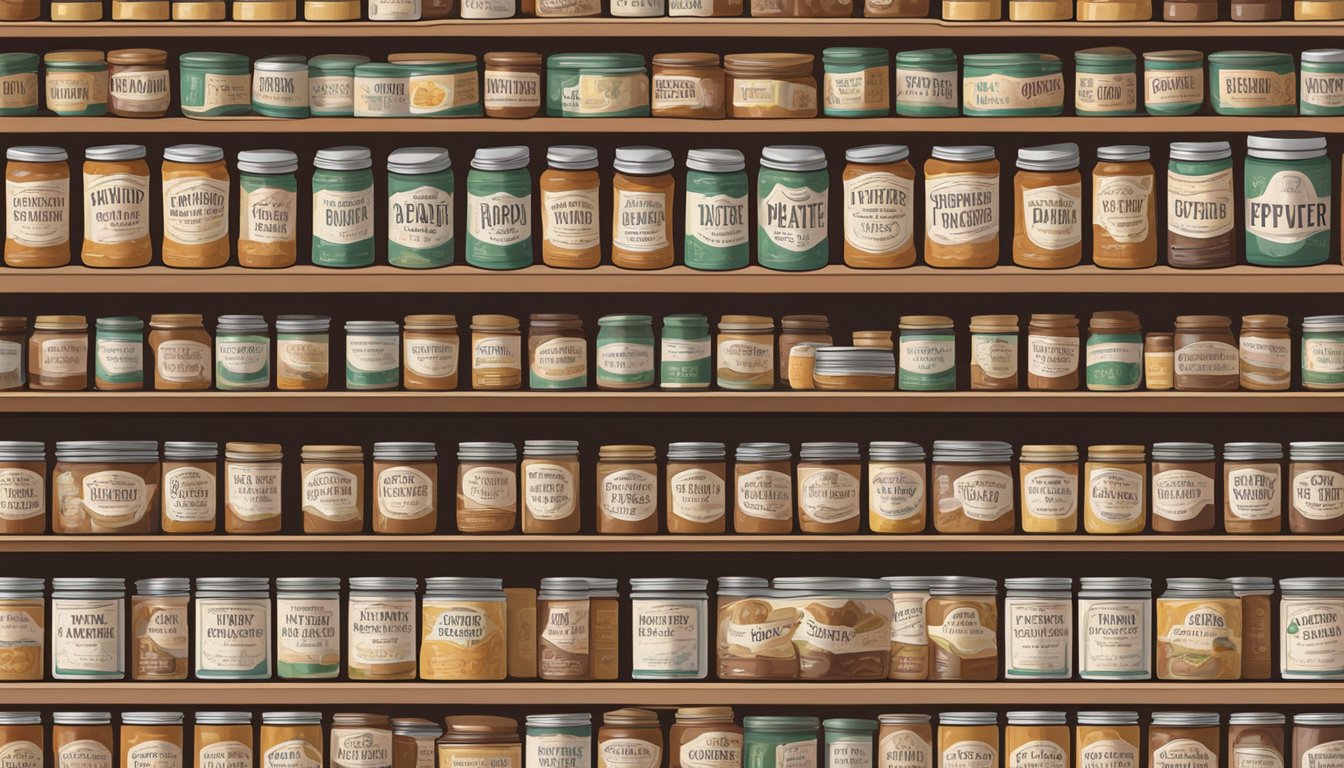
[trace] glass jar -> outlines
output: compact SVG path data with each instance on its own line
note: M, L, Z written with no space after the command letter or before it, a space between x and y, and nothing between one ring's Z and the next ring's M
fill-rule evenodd
M1283 457L1283 446L1278 443L1224 443L1223 458L1223 528L1227 534L1276 534L1282 530L1283 520L1282 500L1283 496L1281 464Z
M999 182L1000 169L993 146L934 146L930 158L925 164L925 228L924 261L930 267L988 268L997 265L999 258Z
M1179 391L1231 391L1239 388L1239 355L1231 329L1231 321L1228 317L1213 315L1183 315L1176 318L1174 373L1175 389Z
M246 268L281 268L295 264L297 251L297 156L288 150L246 150L238 152L237 163L239 174L239 232L237 246L239 265Z
M28 365L25 347L27 343L27 330L28 322L26 317L0 316L0 391L21 389L27 381Z
M909 117L952 117L960 114L958 95L958 70L956 53L950 47L917 50L897 52L895 60L896 73L895 84L895 111L897 115ZM866 6L888 2L893 0L866 0ZM918 16L927 16L927 11Z
M684 315L668 315L663 318L659 364L659 387L666 390L708 390L712 378L711 355L712 346L709 333L708 319L705 315L688 314Z
M56 462L52 474L53 532L65 534L146 534L154 532L158 521L160 469L158 443L154 441L61 441L56 443Z
M308 58L307 65L308 103L311 117L353 117L354 67L370 62L368 56L344 54L325 54Z
M1248 264L1273 267L1317 265L1324 263L1331 257L1330 235L1332 163L1328 156L1324 135L1293 138L1251 135L1247 139L1247 156L1244 162L1245 229L1246 259Z
M1093 445L1088 447L1088 454L1085 466L1086 490L1084 498L1084 530L1090 534L1127 534L1142 533L1145 527L1146 517L1145 497L1147 485L1147 465L1144 445Z
M667 529L669 534L723 534L726 529L726 449L724 443L710 442L675 442L668 445L666 473L666 503Z
M95 146L85 150L84 181L82 186L84 217L84 238L81 250L81 261L87 267L116 268L142 267L149 265L152 258L152 243L150 233L150 175L145 159L145 146L130 144Z
M685 186L686 190L683 255L684 266L693 269L714 271L738 269L748 266L750 261L749 186L743 153L734 149L692 149L687 152Z
M1235 596L1240 599L1243 622L1241 680L1269 680L1272 675L1273 610L1272 605L1275 592L1274 579L1267 577L1241 576L1227 578Z
M593 632L589 581L583 578L561 577L541 578L537 599L538 615L537 638L538 642L537 663L538 676L543 680L593 680Z
M656 451L653 446L639 445L602 445L599 450L599 457L596 467L597 509L597 532L603 534L658 534L658 473Z
M188 646L191 636L189 614L191 583L187 578L149 578L136 581L130 607L131 640L134 644L130 662L132 679L139 681L161 681L186 680L188 676Z
M1098 311L1091 316L1088 330L1089 334L1086 347L1086 377L1087 389L1094 391L1129 391L1138 389L1143 367L1143 341L1138 315L1128 311Z
M768 390L774 387L774 323L771 318L751 315L724 315L718 324L716 384L722 389L735 390Z
M311 259L315 266L346 268L369 266L374 263L374 186L370 151L365 147L344 146L318 150L315 156L312 183L312 226Z
M8 95L6 102L0 109L0 116L28 116L37 114L39 101L39 81L38 74L40 58L38 54L23 52L9 52L0 55L0 83ZM82 3L96 14L101 19L102 3ZM62 5L59 1L51 9L53 22L59 22L63 20L58 13ZM64 5L75 5L73 2Z
M1152 530L1156 533L1204 533L1213 531L1217 518L1214 507L1215 469L1215 455L1213 445L1205 443L1159 442L1152 446Z
M512 718L482 715L446 716L443 729L428 723L419 726L416 730L432 735L429 731L442 734L436 742L430 741L428 754L422 754L413 768L432 768L436 763L445 766L470 764L494 766L498 768L523 768L522 747L517 731L518 723ZM400 742L402 735L401 730L394 730L394 740ZM400 724L394 720L394 729Z
M790 379L798 379L799 370L807 365L806 360L814 359L816 347L832 346L833 340L830 332L829 319L824 315L787 315L781 318L781 330L778 341L778 380L781 385L790 386ZM809 373L807 388L811 388Z
M928 681L992 681L998 677L998 629L997 582L993 579L956 576L934 578L930 586L930 598L926 606L926 619L931 652ZM982 768L992 768L997 762L989 762Z
M1162 680L1236 680L1240 678L1243 628L1243 612L1240 600L1234 596L1230 583L1221 579L1193 578L1168 578L1166 591L1156 600L1157 626L1157 679Z
M1154 712L1148 731L1149 756L1148 765L1152 768L1176 768L1183 765L1192 768L1215 768L1219 765L1220 715L1215 712Z
M453 211L454 179L448 150L437 146L394 149L387 158L388 216L387 251L389 265L409 269L426 269L447 266L453 262L455 245Z
M1336 641L1344 627L1344 580L1337 577L1301 577L1280 579L1281 599L1279 605L1278 640L1279 652L1278 673L1286 680L1337 680L1344 676L1344 656Z
M416 624L418 579L413 577L350 577L347 607L349 618L346 647L346 673L351 680L370 680L383 681L415 679L417 667L417 643ZM336 731L333 726L333 762L336 758L335 751ZM349 768L360 768L359 762Z
M1303 388L1309 390L1333 390L1344 389L1344 315L1305 316L1302 325L1301 354L1301 375Z
M615 768L620 765L627 765L633 768L656 768L660 763L663 750L663 737L657 713L649 710L630 708L625 708L606 712L597 739L597 768Z
M304 532L311 534L358 534L364 531L364 458L361 446L335 445L304 445L301 454L301 492Z
M52 579L50 640L51 644L51 677L56 680L121 680L125 678L126 618L126 597L125 580L121 578L58 578ZM58 759L67 757L60 752L65 746L55 732ZM97 626L98 632L89 632L81 628Z
M993 712L939 712L938 741L939 751L937 768L991 768L1000 764L998 714ZM967 5L966 0L958 0Z
M958 441L940 440L934 442L932 467L934 518L935 529L940 533L967 534L1012 534L1015 525L1012 460L1014 451L1009 443L991 441Z
M382 534L432 534L438 529L437 492L438 476L436 447L433 443L415 442L380 442L373 445L373 531Z
M0 441L0 535L37 535L45 533L47 515L46 490L47 466L44 442ZM21 641L7 644L8 648L26 645ZM0 627L15 626L0 619ZM6 643L6 635L0 631L0 643ZM5 673L0 669L0 680ZM16 655L22 655L22 651L15 651Z
M162 172L163 226L162 255L165 266L187 268L212 268L224 266L229 261L229 232L230 178L224 162L223 150L218 147L196 144L183 144L164 148Z
M456 524L459 532L484 534L507 533L514 531L518 521L518 509L517 448L511 443L464 442L459 444L456 513Z
M914 238L914 187L915 171L909 160L909 148L903 145L868 145L847 150L845 155L847 163L842 176L844 189L844 263L854 268L901 268L913 266L916 256Z
M970 323L971 338L970 381L972 390L992 390L999 391L1016 390L1018 386L1018 315L974 315Z
M694 768L708 760L731 766L741 765L743 750L743 728L735 724L733 710L729 707L677 707L675 714L675 720L668 733L668 748L669 768Z
M43 56L46 108L58 116L89 117L106 115L108 110L108 65L101 51L65 50L48 52Z
M1039 53L968 53L963 57L962 110L965 116L996 117L1056 116L1063 114L1065 91L1061 60L1056 55Z
M201 577L196 579L194 606L194 674L197 679L214 680L268 680L272 674L272 606L269 577Z
M335 713L330 731L329 764L332 768L393 768L393 739L390 720L386 715L361 713Z
M1170 147L1167 180L1167 262L1170 267L1200 269L1230 267L1237 262L1235 223L1236 202L1230 144L1224 141L1207 142L1173 142Z
M802 443L800 450L800 461L797 468L797 504L799 527L804 533L857 534L860 526L860 493L862 466L858 443L823 442L818 443Z
M243 711L197 711L195 715L193 742L195 751L194 768L209 768L228 765L252 765L254 744L251 712Z
M621 677L620 650L620 624L621 602L617 579L586 578L589 604L590 666L590 678L599 681L615 681Z
M825 768L841 768L848 765L854 768L874 768L874 738L879 726L878 720L853 718L834 718L823 721L825 740Z
M144 344L143 321L134 317L108 317L97 319L95 325L95 353L94 357L95 389L103 391L119 391L140 390L144 388L144 373L143 366Z
M39 768L45 764L46 744L42 713L34 711L8 711L0 715L0 750L4 751L14 763ZM740 744L737 750L740 756Z
M905 315L900 317L898 388L903 391L951 391L956 389L955 338L952 318L933 315Z
M309 114L309 67L306 58L299 56L280 55L261 57L254 62L251 89L251 111L260 116L280 118L307 118ZM255 0L235 1L235 11L258 4Z
M203 326L203 317L198 314L156 314L151 316L149 341L154 363L154 386L156 390L180 391L209 389L213 378L212 363L212 338Z
M724 55L724 64L728 95L726 107L727 118L815 118L817 114L817 84L813 71L815 59L813 55L796 53L741 53Z
M636 680L696 680L706 678L709 669L707 595L707 580L692 578L632 578L630 599L632 622L631 648L632 658L631 677ZM655 768L656 762L648 767Z
M1344 442L1294 442L1289 445L1291 489L1289 512L1289 529L1292 533L1315 534L1338 534L1344 531L1344 496L1339 489L1344 486Z
M1208 57L1211 86L1210 101L1215 113L1222 115L1296 115L1297 109L1295 61L1293 54L1276 52L1238 50L1213 52Z
M842 47L830 47L823 50L823 65L824 69L823 114L828 117L885 117L891 113L891 55L886 48Z
M501 579L466 577L429 577L421 607L420 679L434 681L460 681L503 680L506 676L506 598Z
M483 57L483 73L482 88L484 113L486 117L523 119L536 116L540 110L543 90L542 79L543 62L540 54L529 52L488 52Z
M1234 0L1231 5L1231 20L1236 21L1279 21L1282 17L1282 3L1278 0Z
M531 314L529 318L528 338L529 360L529 388L535 390L562 390L585 389L588 385L588 347L581 316L574 314Z
M52 718L52 754L55 765L59 768L76 765L84 765L93 768L111 768L116 762L110 712L54 712Z
M880 727L877 740L876 764L882 768L932 768L934 759L933 739L930 715L919 713L893 713L879 715L878 720Z
M471 320L472 342L472 368L471 385L474 390L513 390L521 388L523 361L521 350L520 322L510 315L473 315Z
M1256 391L1280 391L1288 389L1291 383L1291 337L1286 316L1270 314L1243 315L1238 341L1239 347L1239 381L1241 388Z
M5 181L6 185L5 214L4 265L15 268L64 266L70 262L70 173L67 150L57 147L22 146L7 148L6 153ZM0 73L0 85L9 85L8 79ZM0 59L0 72L3 72L3 59Z
M215 442L168 442L163 443L162 486L162 509L161 526L164 533L179 534L213 533L217 530L219 513L218 476L219 447Z
M456 317L452 315L407 315L404 319L402 341L402 381L406 390L423 391L444 391L457 389L458 379L459 342Z
M819 718L806 716L748 716L743 719L744 733L743 764L765 768L782 768L789 765L798 768L816 768L816 758L818 751L817 739L819 726Z
M1129 116L1137 114L1137 92L1136 59L1134 52L1124 47L1106 46L1075 51L1076 68L1074 96L1075 113L1080 116Z
M276 666L279 679L299 680L332 679L338 676L340 669L340 644L341 614L340 597L341 579L334 577L282 577L276 579ZM292 744L290 748L302 748ZM270 751L263 745L264 752Z
M1152 675L1152 644L1153 632L1151 579L1144 577L1092 577L1082 576L1077 602L1078 674L1083 680L1149 680ZM1079 748L1084 746L1083 733L1078 733Z
M1006 597L1003 604L1004 642L1004 676L1009 680L1071 679L1073 675L1073 579L1068 577L1005 578ZM1010 749L1009 754L1020 767L1022 758ZM1066 754L1068 745L1067 732L1059 750ZM1059 725L1063 726L1063 713L1059 713Z
M735 456L734 532L744 534L787 534L792 532L794 516L792 456L790 445L784 443L742 443L737 448Z
M1019 149L1014 183L1016 199L1013 250L1013 262L1020 266L1051 269L1075 266L1082 261L1082 195L1078 145L1070 143Z
M1022 504L1022 530L1026 533L1071 534L1077 532L1078 516L1078 451L1074 445L1022 445L1020 455L1021 494Z
M1143 375L1145 388L1150 391L1166 391L1174 388L1175 351L1174 346L1174 334L1167 332L1150 332L1145 335L1143 351Z
M652 317L648 315L606 315L599 318L599 327L596 350L596 384L599 389L622 390L644 389L654 385L654 340L652 328Z
M1011 711L1007 713L1008 724L1004 732L1004 768L1025 768L1047 762L1057 765L1069 765L1070 732L1066 712L1042 711Z
M716 672L719 679L744 680L797 679L800 675L797 651L791 639L797 616L797 611L781 605L781 611L771 620L775 608L768 580L755 577L718 577L716 594ZM753 642L752 638L761 639L760 643Z
M829 225L828 202L830 180L825 152L820 147L801 145L779 145L762 148L757 185L757 261L763 268L787 271L821 270L829 261Z
M580 467L578 442L566 440L527 440L524 445L521 473L522 531L526 534L577 534L581 528L579 482Z
M721 119L725 116L724 96L725 90L725 77L718 53L660 53L653 55L650 109L652 117L669 117ZM699 2L704 0L689 0Z
M1073 391L1079 387L1079 334L1077 317L1071 314L1031 314L1028 325L1027 348L1027 388L1034 391Z
M215 339L215 384L218 389L226 391L241 391L267 389L271 383L270 367L271 353L271 342L268 323L262 315L221 315L217 321Z
M1190 115L1200 111L1204 102L1204 75L1203 52L1194 50L1145 51L1142 56L1144 65L1143 102L1145 110L1149 115L1162 116Z
M927 487L926 455L923 447L915 442L870 442L867 470L868 482L868 526L873 533L896 534L921 534L926 527Z
M322 712L263 712L260 731L261 753L260 768L284 768L297 762L322 765L324 760Z
M890 587L884 580L859 578L778 577L773 581L770 602L775 610L784 609L796 615L792 636L798 661L800 678L827 681L884 680L890 675L890 631L893 615ZM825 635L835 638L832 643L813 643L808 640ZM779 620L781 615L767 617L766 624ZM768 652L762 649L756 652L762 655Z
M527 146L481 148L476 150L467 179L467 234L465 256L466 263L480 268L504 270L519 269L533 264L532 221L532 184L529 170L530 156Z
M29 337L27 349L28 385L32 390L81 391L88 388L88 349L89 345L87 321L82 315L37 315L34 321L34 333Z
M893 613L890 635L891 657L889 680L923 681L928 679L931 654L926 615L931 586L936 577L913 576L889 577L882 577L889 587ZM885 754L888 749L885 732L880 738L880 747ZM912 768L927 764L911 760ZM900 766L902 761L883 765ZM909 747L918 748L918 743L910 743ZM926 714L922 722L928 723Z
M611 259L614 266L632 269L661 269L672 265L674 254L672 228L675 182L671 173L674 163L669 150L650 147L619 147L615 152L613 183L613 229Z
M1155 190L1155 171L1149 160L1149 147L1136 145L1100 146L1097 150L1098 161L1093 170L1093 188L1092 201L1093 217L1092 262L1099 267L1121 269L1135 269L1155 266L1157 257L1157 233L1154 194Z
M380 390L395 389L398 385L401 371L400 352L401 330L397 321L362 321L353 320L345 322L346 348L345 382L347 390Z
M281 315L276 317L276 387L282 391L319 391L328 389L330 368L330 346L329 331L331 319L325 316L307 315Z
M179 59L180 93L179 103L184 116L192 118L247 115L250 109L250 63L247 55L212 52L193 52L182 54Z
M567 761L572 761L577 768L589 768L593 765L592 756L592 738L591 715L586 713L536 714L526 716L525 765L542 765L548 756L563 755Z
M1344 78L1344 56L1338 48L1303 50L1300 55L1299 112L1304 116L1336 116L1344 114L1344 104L1338 97L1339 84ZM1278 0L1262 5L1272 5L1276 12L1281 8Z
M549 147L546 155L548 168L542 173L538 184L541 199L542 232L541 253L543 263L551 267L585 269L598 266L601 260L601 211L599 199L600 178L597 169L599 163L597 149L588 146L559 145Z
M281 485L283 452L280 444L239 442L228 442L225 447L225 533L254 534L268 534L279 533L282 527Z

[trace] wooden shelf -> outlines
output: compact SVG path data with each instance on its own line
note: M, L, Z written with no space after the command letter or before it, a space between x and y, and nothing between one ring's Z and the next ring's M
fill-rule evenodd
M339 702L375 705L529 705L541 706L628 705L803 705L807 706L952 705L1094 705L1098 704L1227 706L1276 705L1291 706L1337 705L1344 697L1344 683L1109 683L1062 682L1056 683L735 683L711 682L556 683L538 682L479 683L272 683L73 683L69 682L9 683L0 687L0 706L125 706L146 704L262 707Z
M421 413L536 413L549 415L583 413L643 414L724 413L863 413L1125 414L1140 413L1229 414L1344 413L1344 395L1328 392L1234 393L1146 392L1116 393L1090 392L961 392L939 393L899 392L799 392L783 391L752 393L710 392L481 392L252 392L10 392L0 393L0 414L136 413Z
M797 141L805 133L960 133L980 135L997 132L1062 134L1093 133L1149 134L1242 133L1294 130L1320 132L1327 123L1318 117L1248 117L1215 115L1163 117L1141 116L1115 118L1062 116L1056 117L837 118L704 120L669 118L566 118L542 117L520 120L481 118L347 118L322 117L291 120L253 116L195 119L183 117L148 119L105 117L7 117L0 121L0 134L198 134L221 133L292 134L369 133L382 134L415 133L423 143L438 133L518 134L615 133L628 134L784 134Z
M675 18L637 19L550 19L520 18L500 20L450 20L415 22L181 22L5 23L2 28L24 38L92 38L311 37L345 38L558 37L664 38L687 37L869 38L1088 37L1113 38L1238 38L1335 36L1344 30L1344 22L1213 23L1187 24L1157 22L1137 23L1108 23L946 22L935 19L763 19L741 18L699 19Z
M686 536L663 535L647 536L454 535L412 536L371 535L349 536L289 535L259 536L223 535L53 536L0 536L0 553L65 553L98 554L203 552L207 553L332 553L355 552L435 553L612 553L753 552L770 553L935 552L958 553L1008 552L1112 552L1117 553L1200 552L1263 553L1344 552L1344 536L1246 535L1170 536L1027 535L1023 534L1001 536L959 535L750 536L746 535Z
M94 269L80 266L43 270L0 269L0 294L143 294L382 293L563 294L588 293L805 294L1052 293L1072 295L1080 293L1135 294L1174 293L1217 294L1327 293L1344 291L1344 266L1330 265L1284 269L1241 266L1209 271L1173 269L1166 267L1124 271L1085 266L1059 270L1036 270L1006 265L986 270L947 270L920 266L899 270L859 270L836 264L814 272L790 273L755 267L729 272L706 272L679 267L644 273L605 265L591 270L564 270L539 265L507 273L460 266L422 271L381 266L347 270L300 266L279 270L260 270L229 267L211 270L184 270L158 266L123 270Z

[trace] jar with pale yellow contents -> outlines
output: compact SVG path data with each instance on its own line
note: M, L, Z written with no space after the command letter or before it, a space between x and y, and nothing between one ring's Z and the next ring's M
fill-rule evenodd
M1075 733L1075 768L1119 768L1127 765L1136 768L1140 765L1140 728L1138 722L1138 713L1133 711L1079 711L1077 715L1077 725Z
M422 629L419 666L421 679L469 681L506 679L507 637L506 598L500 578L432 577L426 580L426 591L421 605Z
M507 717L476 715L447 716L444 721L444 733L437 743L438 764L444 768L522 768L523 764L521 743L518 735L517 721ZM560 744L574 740L569 736L560 736ZM550 752L545 746L538 745L534 750ZM586 754L590 748L586 741L581 751ZM535 737L539 742L546 737ZM585 763L575 762L581 768Z
M14 682L25 681L41 681L43 677L46 606L44 598L45 580L40 578L7 577L0 579L0 681ZM39 761L33 765L41 765L39 752Z
M915 534L924 532L927 519L927 481L926 452L920 444L905 442L872 442L869 446L867 471L868 485L868 525L872 533L893 534Z
M785 53L754 53L750 54L730 54L724 57L728 94L726 104L728 118L812 118L817 116L818 95L816 78L813 73L814 57L809 54Z
M260 768L291 768L304 765L321 767L324 763L322 713L318 712L263 712L260 733Z

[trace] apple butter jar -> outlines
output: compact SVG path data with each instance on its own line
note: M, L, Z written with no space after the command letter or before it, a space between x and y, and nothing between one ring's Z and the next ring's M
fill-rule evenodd
M1294 755L1292 765L1304 768L1327 765L1335 761L1344 749L1344 714L1330 712L1328 713L1300 713L1293 716L1292 744Z
M1152 451L1152 529L1158 533L1198 533L1211 532L1215 527L1214 487L1215 453L1212 445L1204 443L1164 442L1154 444Z
M1237 259L1235 221L1236 201L1230 144L1225 141L1209 142L1175 142L1170 145L1167 181L1167 260L1170 267L1194 269L1220 268L1234 265Z
M1220 716L1215 712L1154 712L1149 730L1149 768L1219 768Z
M997 582L993 579L958 576L945 576L933 580L930 586L930 598L926 605L926 618L931 654L928 681L993 681L998 675L998 629ZM982 768L996 768L998 762L986 763Z
M1229 768L1262 768L1289 764L1284 760L1285 728L1286 716L1276 712L1239 712L1230 714L1228 722L1227 749ZM1310 759L1304 760L1300 759L1294 764L1304 768L1315 764Z
M931 471L935 529L940 533L971 534L1011 534L1015 524L1013 472L1012 468L1013 448L1009 443L990 441L963 441L939 440L934 443Z
M1240 385L1239 352L1231 330L1231 318L1217 315L1184 315L1176 317L1174 343L1174 382L1176 391L1236 391Z
M1016 201L1013 246L1013 262L1020 266L1049 269L1077 266L1082 258L1082 194L1078 144L1067 143L1019 149L1015 185Z
M794 515L792 486L793 480L791 447L785 443L742 443L736 449L734 472L734 531L740 534L787 534L792 532Z
M1282 470L1283 449L1280 443L1234 442L1223 446L1223 511L1224 531L1229 534L1278 534L1282 528Z
M1035 391L1071 391L1078 390L1079 382L1080 335L1078 318L1071 314L1032 314L1029 319L1027 341L1027 389Z
M1344 531L1344 442L1294 442L1289 445L1291 491L1289 513L1289 528L1292 533L1315 534L1338 534Z

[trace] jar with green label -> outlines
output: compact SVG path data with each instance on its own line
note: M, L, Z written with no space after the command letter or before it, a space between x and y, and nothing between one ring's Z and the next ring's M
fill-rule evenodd
M251 106L249 59L244 55L214 52L184 53L180 58L180 104L183 115L187 117L207 117L247 115Z
M104 116L108 111L109 67L101 52L76 50L72 51L56 51L45 54L43 61L45 69L45 107L57 116Z
M1301 348L1302 384L1306 390L1344 390L1344 314L1304 317Z
M468 233L465 259L468 264L487 269L506 270L519 269L532 265L534 257L532 234L532 182L529 168L530 156L528 146L508 146L476 149L467 178L467 201Z
M951 391L956 389L955 339L953 321L946 316L922 315L900 316L898 351L898 389L904 391Z
M891 58L886 48L832 47L823 50L824 84L823 115L831 117L883 117L890 114L890 80Z
M878 720L854 718L833 718L823 721L825 746L825 768L861 768L874 766L874 744L879 726Z
M1294 115L1297 109L1296 76L1293 54L1287 53L1257 51L1223 51L1209 54L1209 74L1211 85L1211 101L1214 111L1221 115Z
M895 87L896 113L901 116L922 117L936 117L955 116L959 115L958 90L958 71L956 53L950 48L938 48L898 52L896 56L896 70Z
M1301 52L1299 99L1299 113L1305 116L1333 116L1344 115L1344 49L1314 49Z
M400 357L401 337L399 325L394 321L347 321L345 325L346 339L346 388L350 390L369 390L392 389L398 386L401 368Z
M1137 389L1142 375L1143 341L1138 315L1128 311L1099 311L1092 315L1089 325L1089 334L1086 344L1086 388L1095 391L1127 391Z
M648 388L654 384L654 336L652 328L652 317L648 315L608 315L600 318L596 352L596 382L599 389L631 390Z
M709 387L713 371L711 363L711 353L712 347L707 316L698 314L666 315L663 320L661 345L659 387L666 390L682 390L705 389Z
M801 145L781 145L763 147L757 187L758 221L757 245L759 265L770 269L798 271L821 269L829 262L828 209L829 176L825 152L820 147Z
M95 332L95 388L99 390L139 390L144 388L144 321L136 317L105 317L96 319Z
M713 271L738 269L748 266L750 258L750 235L748 213L748 184L743 153L733 149L691 149L687 156L684 257L685 266L695 269Z
M238 153L239 187L240 194L237 251L240 266L247 268L281 268L294 265L297 257L297 156L288 150L243 150Z
M1080 116L1125 116L1137 114L1137 92L1136 55L1127 48L1111 46L1081 50L1075 53L1075 113Z
M39 56L33 53L21 52L0 53L0 117L33 115L37 113L39 100L39 85L38 72Z
M271 343L268 324L264 317L259 315L223 315L218 318L215 337L215 381L218 389L230 391L267 389L271 382Z
M644 55L636 53L560 53L548 57L546 61L546 114L555 117L646 117L650 115L650 87Z
M1248 263L1261 266L1304 266L1324 263L1330 258L1331 200L1331 165L1324 136L1286 138L1251 135L1247 140L1248 153L1244 166L1246 259Z
M1202 52L1193 49L1144 52L1143 102L1146 113L1155 116L1173 116L1194 114L1202 108L1204 101L1205 79Z
M312 264L319 266L346 268L369 266L374 263L374 191L371 156L369 148L354 145L318 150L314 161L312 219Z
M1016 117L1026 116L1055 116L1062 115L1065 93L1061 59L1055 55L1030 53L965 54L963 61L963 113L968 116Z
M281 55L260 58L254 63L251 93L251 109L257 115L281 118L307 118L309 114L309 69L307 61L302 56Z
M310 114L315 117L353 116L354 66L370 62L368 56L344 54L324 54L308 59L308 98Z
M436 147L414 147L394 150L387 159L388 179L388 261L391 266L415 269L435 268L452 264L454 256L454 180L448 149Z
M748 716L743 719L744 733L742 764L748 768L787 768L791 766L817 766L819 720L815 717L799 716Z

